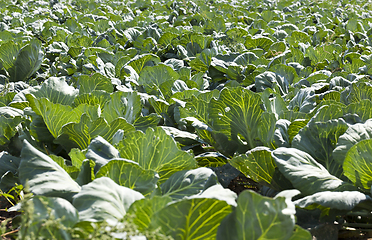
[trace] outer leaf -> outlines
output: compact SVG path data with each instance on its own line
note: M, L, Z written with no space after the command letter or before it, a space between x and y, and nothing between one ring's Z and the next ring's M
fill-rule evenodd
M208 49L204 49L198 56L189 63L191 68L198 71L203 72L207 71L210 66L212 61L212 56L213 58L216 54L212 50Z
M263 145L271 148L275 148L274 140L274 136L276 121L276 117L274 113L263 112L261 116L261 120L259 124L258 125L258 132L259 138Z
M292 235L289 239L290 240L312 240L313 238L310 232L304 229L297 225L295 225L294 231Z
M231 214L224 219L218 229L217 240L227 239L232 240L248 239L252 240L259 239L289 239L294 228L295 222L295 211L294 206L288 206L286 200L282 197L274 199L264 197L252 191L243 191L239 196L238 201L238 205Z
M68 105L72 105L76 96L78 95L79 90L78 90L73 87L68 85L66 81L65 77L50 77L52 78L48 78L45 82L44 81L40 88L36 87L30 92L38 99L45 97L43 98L47 98L50 102L57 104Z
M273 43L273 42L270 38L266 37L261 37L251 38L247 37L245 42L244 45L245 45L247 49L257 48L261 48L266 51L268 51L270 47Z
M208 198L195 198L191 199L184 199L170 204L160 210L153 215L152 222L152 227L160 227L162 232L167 235L171 235L176 240L196 240L201 239L205 240L210 239L216 239L217 228L224 217L231 212L231 206L226 203L225 201Z
M209 124L209 102L206 101L201 99L199 95L198 97L193 96L191 101L187 103L186 104L184 108L180 108L180 114L182 118L187 118L184 120L192 122L192 126L196 128L197 133L199 137L208 143L212 145L214 145L215 141L212 137L210 132L212 131L212 130L208 124Z
M357 114L362 120L363 121L367 121L367 120L372 118L372 112L368 110L372 108L372 104L371 100L367 99L365 99L356 103L352 103L350 104L345 108L344 109L344 114L350 113L353 114Z
M68 135L70 140L76 142L81 149L87 148L91 140L92 139L98 136L101 136L108 141L111 142L114 134L120 129L124 129L125 133L127 133L135 130L136 129L123 118L118 118L109 124L101 117L93 121L90 120L88 116L84 113L81 117L81 121L78 123L68 123L63 126L63 133Z
M227 157L226 157L218 152L206 152L195 156L196 161L197 161L199 166L204 167L217 167L225 165L228 162Z
M129 160L123 159L116 159L110 161L106 164L102 166L96 174L96 178L104 177L109 177L121 186L127 187L135 190L145 195L151 193L157 186L156 184L159 178L158 174L152 170L145 170L135 162Z
M51 219L55 220L59 220L61 225L72 228L79 220L78 213L72 204L66 200L62 198L50 198L39 196L35 196L23 204L31 206L28 210L32 209L31 212L27 212L27 214L31 214L27 218L29 227L21 228L19 235L22 238L26 238L32 236L36 238L63 239L70 239L70 234L65 230L56 226L52 227L44 227L45 221Z
M139 77L138 83L142 85L148 85L150 86L155 85L159 87L163 83L169 81L174 81L178 79L179 77L178 73L169 66L165 65L161 64L163 65L159 65L150 67L145 67L142 71Z
M186 131L182 131L178 129L173 127L161 126L166 133L171 136L178 142L184 145L188 145L197 144L200 140L197 135Z
M267 88L271 88L274 91L283 95L288 93L289 82L288 79L280 75L276 74L272 72L265 72L260 74L255 77L255 85L257 90L259 91L263 91Z
M221 91L219 99L217 100L212 99L210 105L210 119L213 129L227 136L229 140L231 140L242 146L243 149L248 150L254 148L256 145L256 140L258 137L258 124L263 111L260 106L262 103L259 95L248 90L244 90L241 88L230 89L226 88Z
M99 73L96 73L91 76L85 75L83 75L78 78L79 90L79 94L90 93L95 90L102 90L106 92L111 93L113 90L113 86L110 79L105 77Z
M358 191L354 191L332 192L326 191L324 192L320 192L294 201L295 205L302 208L307 208L307 207L320 205L327 208L342 210L351 210L360 203L368 200L372 201L371 197L362 193Z
M13 66L20 48L20 46L16 43L12 41L9 41L2 44L1 43L0 50L0 57L2 64L6 70L7 70Z
M130 66L139 74L140 74L142 70L146 65L150 64L151 67L153 62L157 63L161 61L160 60L159 57L153 54L142 54L144 55L139 55L135 57L126 64Z
M350 149L345 156L345 160L343 165L344 169L344 173L356 186L365 188L366 189L370 189L372 184L372 143L372 139L367 139L359 142L352 147Z
M78 122L83 113L87 111L90 107L92 110L96 107L83 104L75 108L72 108L69 106L59 104L55 104L51 102L45 98L37 99L30 95L27 95L33 110L44 119L45 124L52 135L56 139L62 132L62 126L70 122Z
M265 184L270 186L272 184L273 176L275 171L276 165L274 160L271 155L271 150L266 147L257 147L242 155L236 156L228 162L240 171L246 176L252 179L257 182L261 183L265 183Z
M348 183L344 182L336 177L330 174L322 165L317 162L307 153L297 149L293 148L278 148L271 153L279 169L283 174L293 185L296 189L300 190L302 194L307 195L313 194L317 192L328 191L355 190L355 187Z
M104 117L108 123L110 123L119 117L125 118L127 122L133 124L136 119L139 115L142 109L142 106L140 97L137 93L133 92L116 92L111 95L111 101L106 104L103 112L102 117Z
M314 90L310 88L306 88L304 89L300 89L298 93L296 95L290 102L288 106L289 110L296 110L300 112L307 113L311 112L314 108L316 106L316 102Z
M18 168L21 161L21 158L16 157L11 155L4 151L0 152L0 176L2 176L7 172L9 171L15 174L18 172Z
M2 145L8 143L13 136L17 133L17 127L20 123L24 121L23 115L23 111L15 108L9 107L0 107L0 145Z
M73 200L73 204L79 212L79 217L80 221L86 221L97 222L107 220L117 221L123 218L132 203L143 198L143 195L138 192L128 188L117 185L114 181L106 177L101 177L88 184L83 186L80 193L74 196Z
M158 127L154 129L148 128L145 133L138 131L128 134L118 145L121 157L137 162L143 169L153 170L159 173L160 177L160 182L162 182L169 178L175 172L182 170L194 168L196 165L195 159L187 153L178 148L174 139L166 134L162 128Z
M305 127L301 129L297 135L293 138L292 143L292 147L299 149L308 153L309 154L320 163L332 174L339 177L342 173L342 166L338 162L333 159L332 152L336 145L338 139L340 135L344 133L348 127L344 120L340 118L341 119L335 119L324 122L316 122L311 120Z
M359 142L366 139L371 139L372 137L372 119L368 120L364 123L359 123L349 126L349 127L344 134L340 136L333 152L334 159L340 164L342 164L343 163L345 158L348 151Z
M156 195L150 198L146 198L139 200L135 201L130 207L128 210L128 214L133 214L137 217L132 221L139 227L139 230L144 230L150 227L151 220L154 214L163 208L167 206L166 205L172 201L171 197L167 196L156 196Z
M140 130L144 132L148 129L146 128L154 128L158 126L161 119L161 116L155 113L152 113L146 116L140 116L137 118L133 124L135 128L135 129Z
M36 40L32 40L30 43L21 48L18 54L13 66L8 70L10 77L10 81L14 82L17 81L22 81L26 80L36 72L40 67L43 60L44 54L42 50L42 45L40 41Z
M364 99L367 99L372 101L372 86L371 86L364 82L359 82L361 83L354 83L350 86L345 89L341 94L341 101L345 103L346 104L355 103L359 102Z
M69 176L70 175L54 161L46 155L36 149L25 140L24 139L21 155L22 159L19 168L19 178L23 186L29 185L30 191L36 195L41 195L53 197L61 197L71 201L73 195L80 192L80 186Z
M106 92L98 90L95 90L89 93L78 95L74 100L74 105L77 106L85 103L89 105L99 105L101 109L104 109L105 104L111 100L110 95L108 92Z
M291 122L285 119L280 119L276 122L275 129L273 139L276 146L279 147L290 147L289 131L289 127L291 123Z
M216 174L210 169L201 167L203 168L199 168L192 170L186 170L180 171L175 173L161 185L161 188L163 196L170 196L174 200L179 199L196 194L198 194L202 192L211 186L217 184L219 184L217 178Z
M99 136L94 139L93 139L88 147L88 150L85 156L86 156L87 159L91 159L95 162L95 166L94 171L97 172L101 166L105 165L106 163L115 158L120 158L119 151L108 142L100 136Z

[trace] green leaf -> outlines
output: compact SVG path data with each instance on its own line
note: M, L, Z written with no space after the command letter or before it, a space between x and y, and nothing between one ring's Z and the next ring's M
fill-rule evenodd
M91 93L92 92L96 90L102 90L109 93L113 92L113 86L110 79L104 76L99 73L96 73L91 76L85 75L83 75L79 76L78 80L79 90L79 94Z
M217 167L225 165L228 161L226 157L218 152L206 152L195 156L195 159L200 167Z
M22 159L19 168L19 178L23 186L29 185L30 191L36 195L41 195L51 197L61 197L68 200L71 200L73 195L80 192L80 186L70 177L68 173L49 157L36 149L25 140L24 139L21 155Z
M135 190L145 195L151 193L157 186L157 182L159 178L158 174L152 170L145 170L135 162L129 160L123 159L114 159L116 160L111 160L106 164L102 166L96 174L96 178L104 177L108 177L114 181L121 186L127 187Z
M212 129L227 136L229 140L234 142L242 147L243 152L253 148L256 146L256 140L258 137L258 124L261 119L261 115L263 111L260 106L262 104L260 95L241 88L230 89L225 87L221 92L218 100L212 99L210 103L209 116L212 127Z
M233 157L229 162L231 165L240 171L246 176L257 182L277 189L279 184L274 182L273 176L274 176L276 165L274 160L271 154L271 150L266 147L257 147L243 154Z
M195 70L201 72L203 72L207 71L210 66L212 61L212 56L213 58L216 54L215 52L210 49L204 49L196 58L189 62L190 67Z
M312 65L317 65L317 64L322 62L325 60L329 60L333 59L333 55L332 52L329 52L324 49L324 47L317 46L319 47L314 48L311 46L306 49L306 54L310 59L312 63Z
M133 214L136 216L133 221L139 228L139 230L144 230L150 227L151 220L154 214L163 208L169 203L173 200L168 196L155 196L157 195L154 196L150 198L146 198L135 201L130 207L127 212L129 214Z
M123 158L135 161L142 167L147 170L152 170L158 172L160 176L160 183L164 182L167 179L174 173L182 170L191 169L196 166L196 161L192 156L178 148L174 139L166 134L162 128L158 127L154 129L148 128L145 133L138 131L130 133L117 145L120 155Z
M288 109L297 111L305 113L309 113L313 110L316 105L316 99L315 94L313 89L309 88L304 88L306 89L300 89L295 96L289 103L288 105Z
M16 42L12 41L7 41L0 45L0 57L2 65L6 70L10 69L14 64L14 63L16 60L16 56L18 55L20 47Z
M208 196L198 195L195 197L187 198L173 202L156 212L153 216L151 223L151 227L154 228L160 227L163 233L171 236L176 240L181 240L216 239L217 228L224 217L225 218L231 211L231 206L224 199L209 198ZM205 192L209 191L217 191L212 194L217 195L222 192L212 187Z
M139 116L135 121L133 124L136 130L139 130L144 132L148 129L146 128L154 128L158 126L161 119L161 116L155 113L151 113L150 115L144 116Z
M208 143L212 145L215 143L215 142L210 133L212 130L208 124L209 124L209 102L206 101L200 98L200 96L197 97L193 96L190 102L186 103L185 107L184 108L180 108L180 112L181 118L183 118L187 121L192 123L192 126L196 128L197 133L199 137Z
M20 123L24 121L23 111L12 107L0 107L0 145L3 145L8 143L11 139L18 131L18 127Z
M273 113L264 112L261 116L261 120L259 124L258 125L258 132L259 138L263 145L271 148L275 148L274 140L274 136L276 120L276 115Z
M85 152L80 150L81 149L73 148L68 154L71 160L73 166L80 168L82 164L82 162L86 159L85 156Z
M341 94L341 102L342 102L348 105L348 104L353 103L357 103L364 99L367 99L372 101L372 86L364 82L360 82L358 83L354 83L350 86L345 89Z
M4 94L0 94L0 107L8 106L12 101L14 97L17 94L14 92L7 92ZM3 89L2 91L4 91Z
M287 94L289 85L288 79L276 74L272 72L265 72L260 74L255 77L255 86L258 91L263 91L267 88L271 88L273 91L278 93L281 95Z
M296 71L292 66L288 66L284 64L275 64L274 66L270 67L270 69L269 70L280 76L284 77L284 79L289 83L287 84L291 85L296 82L297 82L298 76L297 72Z
M19 166L21 161L21 158L13 156L8 153L4 151L3 151L1 152L0 153L0 176L3 176L6 172L10 171L11 172L15 175L18 171Z
M56 104L67 105L72 105L76 96L78 95L79 90L75 89L73 86L69 86L64 77L50 77L52 78L48 78L45 82L44 81L40 88L36 87L35 86L34 90L30 92L38 99L42 98L46 98L51 102Z
M291 123L291 122L285 119L280 119L276 122L275 127L273 139L276 146L277 147L290 147L290 146L289 127Z
M173 127L161 126L166 133L170 136L174 138L175 140L183 145L187 145L198 144L200 140L197 135L186 131L182 131L178 129Z
M308 231L297 225L295 225L294 231L292 235L289 239L290 240L311 240L313 239L312 234Z
M138 83L141 85L150 86L154 85L158 87L160 87L161 84L165 82L171 81L173 82L179 78L179 77L178 73L169 66L162 64L161 65L153 66L149 67L149 66L144 68L139 76L139 78Z
M95 163L94 161L89 159L86 159L82 161L79 174L77 178L76 177L76 182L81 186L85 185L89 183L94 180L94 171Z
M72 166L70 161L63 158L63 157L50 154L49 157L54 161L61 167L74 179L76 179L80 171L78 167Z
M92 121L91 120L88 115L84 113L81 117L80 123L73 123L75 122L69 123L64 125L62 129L64 134L68 135L70 140L75 142L81 150L87 148L91 141L93 139L98 136L102 136L107 141L111 142L114 134L120 129L124 130L125 134L135 130L136 129L123 118L118 118L113 121L109 124L101 117Z
M340 210L351 210L355 207L360 203L368 200L372 201L371 197L362 193L358 191L352 191L334 192L326 191L324 192L319 192L309 196L294 201L295 205L301 208L313 208L319 205L323 207L328 208Z
M365 99L358 102L349 104L345 109L344 107L344 114L350 113L351 114L357 114L360 118L363 121L367 121L367 120L372 118L372 112L368 110L372 108L372 104L371 100L367 99Z
M279 118L279 115L281 115L281 113L287 111L287 104L279 93L275 93L270 89L268 88L264 90L261 95L262 102L263 102L266 109L266 112L270 113L274 113L276 118ZM272 97L269 96L273 95L272 96Z
M245 66L249 64L254 64L254 63L259 57L255 54L251 52L247 52L243 53L234 59L234 62L239 65Z
M32 237L54 239L71 239L69 232L65 230L67 228L72 228L79 220L78 212L71 203L66 200L62 198L35 196L33 198L29 199L26 203L22 203L22 208L28 209L24 220L28 222L23 223L29 227L20 228L19 237L23 238ZM59 221L60 226L61 225L65 227L63 228L57 225L50 225L45 226L48 220Z
M186 170L180 171L175 173L169 178L160 186L163 196L170 196L174 200L182 199L188 196L193 196L191 195L199 194L204 191L212 185L219 184L216 175L210 168L199 168L192 170Z
M264 50L264 51L268 51L270 47L273 43L273 42L270 38L266 37L258 37L250 38L252 37L247 37L245 43L244 42L245 47L249 50L249 49L260 48Z
M46 98L36 99L31 95L27 95L27 97L33 110L42 117L48 129L55 139L63 132L62 130L62 126L70 122L78 122L83 113L91 111L97 110L97 107L93 106L89 106L84 104L79 106L75 108L68 106L59 104L55 104L51 102Z
M307 153L295 148L278 148L271 153L280 171L293 185L296 189L300 190L302 194L307 195L313 194L317 192L328 191L355 190L355 187L351 184L343 181L329 173L322 165L317 162Z
M101 177L83 186L80 192L73 197L73 205L79 212L79 220L82 221L98 222L108 220L117 221L122 219L125 215L131 204L136 201L144 198L142 194L129 188L120 186L108 177Z
M139 95L135 92L116 92L111 95L111 101L107 102L104 108L103 112L101 116L110 124L115 120L120 117L124 118L127 122L133 124L140 114L142 108L141 99Z
M290 45L291 46L297 47L299 44L300 43L310 43L312 42L310 36L306 33L302 31L294 30L286 39L286 40Z
M221 223L218 229L217 240L228 239L234 240L243 239L248 239L252 240L259 239L289 239L292 234L295 224L295 207L290 201L286 201L282 196L275 199L264 197L252 191L243 191L239 196L237 201L238 205Z
M86 104L94 106L95 105L99 105L101 109L104 109L105 104L111 100L110 93L103 91L97 90L93 90L92 92L79 95L74 99L74 105L77 106L82 104Z
M137 73L138 74L140 74L144 67L147 66L153 66L153 63L159 63L160 61L159 57L153 54L144 54L142 55L138 55L131 59L127 64L128 65L132 67Z
M352 147L363 140L370 139L372 138L372 119L368 120L364 123L359 123L352 125L351 124L347 130L346 130L344 134L339 137L337 143L333 152L334 159L340 164L343 164L347 153Z
M40 67L44 57L44 53L42 50L42 45L40 41L32 39L30 43L21 48L12 67L8 69L8 71L10 78L9 80L13 82L20 81L25 81L35 73Z
M171 44L172 40L177 37L178 37L178 35L170 32L164 32L166 33L162 34L158 41L158 44L160 44L164 46L166 46L170 44Z
M346 123L343 119L339 118L340 119L334 119L323 122L310 120L308 124L300 130L298 134L293 138L292 143L292 147L303 151L308 153L328 170L331 174L335 176L340 177L342 173L342 167L339 163L339 161L334 160L332 153L336 146L338 140L341 135L345 132L348 127Z
M372 184L372 173L371 169L372 159L371 155L372 153L372 139L366 139L357 143L353 146L350 149L346 154L343 166L345 176L349 178L357 187L361 187L366 189L370 189Z
M88 149L86 155L85 155L87 159L90 159L94 161L95 165L94 173L95 172L96 173L100 168L100 167L104 165L111 160L116 158L120 158L119 151L113 146L103 138L99 136L92 140L88 147Z

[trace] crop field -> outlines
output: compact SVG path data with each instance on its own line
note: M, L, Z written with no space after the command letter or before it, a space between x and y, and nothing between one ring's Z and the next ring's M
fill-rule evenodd
M372 239L372 2L349 0L283 0L230 1L226 0L138 0L134 1L86 0L0 0L0 234L3 239L33 239L224 240L303 240Z

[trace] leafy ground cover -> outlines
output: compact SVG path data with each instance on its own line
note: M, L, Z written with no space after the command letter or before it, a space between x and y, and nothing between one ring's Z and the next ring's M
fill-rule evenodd
M1 214L7 214L0 228L2 237L24 239L250 239L336 239L367 238L372 228L372 101L371 67L372 63L372 4L368 1L271 1L267 0L245 1L161 1L157 0L117 1L46 1L4 1L0 1L0 164Z

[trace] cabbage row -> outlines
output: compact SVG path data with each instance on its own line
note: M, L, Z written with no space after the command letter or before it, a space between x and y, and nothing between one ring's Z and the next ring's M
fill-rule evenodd
M320 239L337 238L338 229L351 227L361 229L372 228L372 191L372 4L368 1L304 1L286 0L226 1L222 0L200 1L147 0L127 1L52 1L3 0L0 4L0 186L2 196L18 198L16 189L23 189L24 199L10 210L22 212L16 237L23 239L204 239L312 239L312 235ZM238 195L227 187L240 174L254 181L256 191L244 191ZM332 230L317 231L327 227Z

